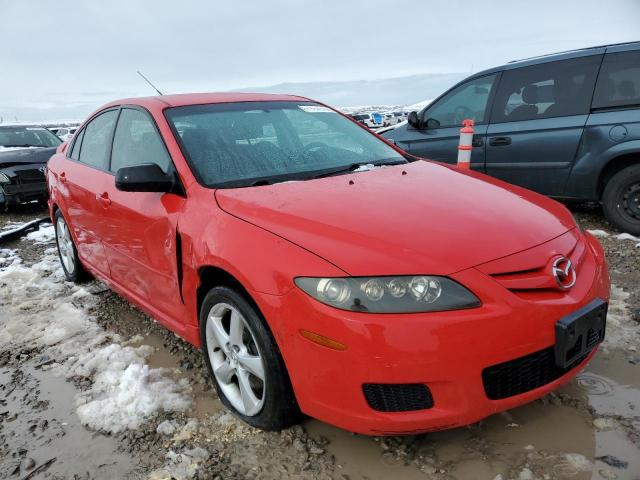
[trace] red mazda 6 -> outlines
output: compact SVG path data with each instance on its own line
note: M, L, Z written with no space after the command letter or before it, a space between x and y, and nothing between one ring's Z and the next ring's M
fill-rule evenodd
M56 228L59 254L66 277L75 282L94 275L202 351L222 402L251 426L276 430L298 421L301 413L364 434L401 434L457 427L536 399L570 379L587 363L604 337L609 285L603 250L593 237L579 229L567 209L548 198L476 173L411 157L331 108L302 97L234 93L157 96L113 102L96 111L48 163L50 214Z

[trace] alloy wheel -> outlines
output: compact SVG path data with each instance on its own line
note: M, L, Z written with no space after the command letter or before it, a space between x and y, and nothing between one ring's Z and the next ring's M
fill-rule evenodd
M73 275L76 267L75 264L75 256L73 242L67 225L63 218L58 218L56 224L56 230L59 252L61 260L65 269L69 275Z
M226 303L218 303L211 308L207 316L206 329L207 352L214 375L223 393L234 408L241 414L247 416L255 416L260 412L265 402L266 392L265 365L252 332L243 314L235 307Z

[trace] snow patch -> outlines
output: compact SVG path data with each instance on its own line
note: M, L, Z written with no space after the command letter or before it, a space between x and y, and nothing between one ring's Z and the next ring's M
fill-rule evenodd
M628 233L624 233L618 234L613 235L603 230L599 230L595 229L596 230L586 230L595 237L599 237L603 238L612 237L616 239L621 241L628 240L636 242L636 247L640 247L640 237L636 237Z
M637 346L640 333L640 325L632 319L626 300L629 298L630 294L619 287L611 285L611 295L608 308L607 319L607 325L605 339L602 345L605 348L612 347L627 348Z
M25 238L37 244L41 244L48 243L55 239L55 228L51 225L41 225L39 230L34 231L27 234Z
M167 461L165 466L151 473L147 478L149 480L187 480L195 477L201 464L209 458L209 452L202 448L196 447L196 448L185 450L181 453L177 453L172 450L165 455Z
M587 230L590 234L596 237L600 237L605 238L610 236L611 235L607 232L603 230L595 229L591 230Z
M48 356L57 362L52 372L69 377L86 377L93 380L91 387L77 396L77 412L82 422L91 428L111 432L136 428L160 411L183 411L191 405L190 387L185 379L177 382L170 378L165 369L153 369L146 365L146 359L153 347L143 346L135 348L121 345L121 338L102 329L87 311L98 301L92 291L102 287L97 283L80 286L66 282L54 248L47 248L41 261L27 267L14 250L0 249L0 350L14 350L23 346L40 346ZM34 240L45 244L51 241L51 228L43 234L35 236Z

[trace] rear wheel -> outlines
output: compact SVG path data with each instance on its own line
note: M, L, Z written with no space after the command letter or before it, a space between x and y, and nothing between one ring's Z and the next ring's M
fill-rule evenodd
M217 392L223 404L244 421L255 427L267 430L279 430L298 422L301 417L284 364L276 344L257 309L236 291L226 287L217 287L210 290L204 299L200 314L202 349L209 372L215 383Z
M606 217L613 226L622 231L630 233L634 235L640 235L640 165L633 165L622 170L612 177L606 185L603 194L602 200L604 212Z
M67 280L77 283L87 281L90 277L79 261L77 250L72 239L69 228L60 210L57 210L55 214L55 226L56 240L59 256L64 273Z

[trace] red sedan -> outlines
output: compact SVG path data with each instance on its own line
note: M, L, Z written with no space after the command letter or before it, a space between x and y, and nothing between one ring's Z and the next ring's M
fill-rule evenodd
M115 101L96 111L48 163L50 214L56 228L60 259L68 280L79 281L92 274L202 351L222 402L250 425L277 430L298 421L302 413L365 435L411 433L462 426L540 397L575 376L595 352L604 335L609 283L602 247L591 235L580 231L569 212L553 200L477 173L413 158L327 106L300 97L234 93L159 96Z

